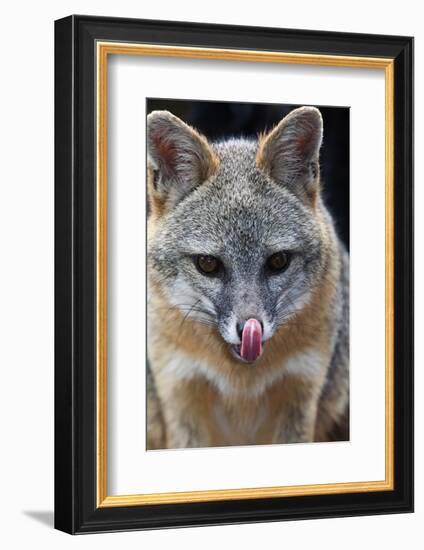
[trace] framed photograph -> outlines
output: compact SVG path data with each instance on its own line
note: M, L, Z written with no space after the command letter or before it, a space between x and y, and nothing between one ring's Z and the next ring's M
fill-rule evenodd
M55 527L72 534L125 530L405 512L413 511L413 169L413 38L403 37L76 16L55 22Z

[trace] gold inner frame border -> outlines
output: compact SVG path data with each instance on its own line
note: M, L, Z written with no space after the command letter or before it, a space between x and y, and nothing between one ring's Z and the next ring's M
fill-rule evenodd
M97 221L96 225L97 239L96 269L97 279L96 311L97 315L96 356L97 405L96 416L97 507L139 506L153 504L166 504L315 495L386 491L394 489L394 263L394 60L390 58L380 58L245 50L159 45L132 43L96 41L97 83L96 95L97 107L96 119L97 140L96 159ZM385 74L385 358L385 480L322 484L226 489L162 493L119 495L109 496L107 492L107 77L108 55L129 55L257 62L359 68L383 69Z

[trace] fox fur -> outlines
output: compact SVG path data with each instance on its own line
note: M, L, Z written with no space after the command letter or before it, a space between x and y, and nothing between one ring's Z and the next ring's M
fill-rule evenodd
M347 252L336 234L334 223L323 201L320 189L319 152L324 131L320 111L312 106L292 110L273 130L256 140L234 139L212 143L168 111L154 111L148 117L147 137L148 147L148 348L147 445L149 449L349 440L349 261ZM263 353L252 363L245 363L233 353L233 347L241 344L237 324L249 318L260 319L263 327ZM217 276L209 276L199 272L194 261L200 254L218 258L222 269ZM266 269L267 258L280 250L290 255L289 267L280 274L269 274Z

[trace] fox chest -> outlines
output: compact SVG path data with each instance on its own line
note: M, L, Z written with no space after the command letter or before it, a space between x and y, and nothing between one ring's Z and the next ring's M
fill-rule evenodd
M166 375L167 389L174 388L168 399L164 398L165 414L169 425L167 431L173 437L170 446L195 446L199 447L265 444L279 442L283 439L292 440L294 436L289 434L283 437L280 432L285 425L287 418L296 425L305 416L301 411L295 415L295 407L304 407L298 388L300 373L302 379L314 377L318 369L317 354L311 351L288 361L284 364L284 371L288 377L271 373L265 381L259 380L266 388L262 391L239 397L236 392L228 393L228 386L223 385L218 377L211 380L212 370L183 358L174 356L172 361L167 364ZM189 425L190 445L185 443L188 436L183 429Z
M263 444L271 442L273 434L275 430L275 420L270 413L269 407L267 403L255 403L250 405L245 403L239 405L238 407L236 402L229 407L217 399L211 407L209 417L210 436L212 440L212 444L217 446L226 445L240 445Z

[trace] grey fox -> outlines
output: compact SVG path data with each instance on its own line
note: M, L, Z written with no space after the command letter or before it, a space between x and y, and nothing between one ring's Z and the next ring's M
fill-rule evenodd
M349 438L349 305L348 254L336 234L333 221L323 202L320 191L319 153L323 131L322 115L315 107L301 107L290 112L276 127L256 140L234 139L213 143L168 111L154 111L149 115L147 124L149 217L148 222L148 356L147 445L149 449L345 440Z

